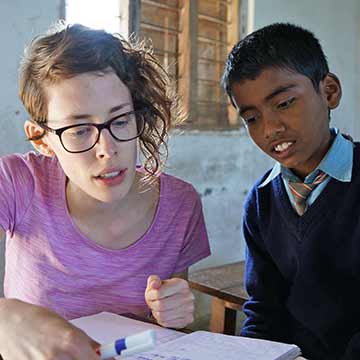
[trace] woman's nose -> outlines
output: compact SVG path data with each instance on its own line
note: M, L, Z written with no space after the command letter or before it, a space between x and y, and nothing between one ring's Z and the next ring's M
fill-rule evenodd
M102 129L101 133L100 133L98 141L96 145L97 156L102 158L105 157L111 157L117 154L118 152L118 143L113 137L109 131L108 129Z

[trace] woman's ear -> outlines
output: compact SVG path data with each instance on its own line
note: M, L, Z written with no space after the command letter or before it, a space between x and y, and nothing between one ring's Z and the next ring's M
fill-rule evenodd
M342 95L342 91L340 82L336 75L330 73L329 72L321 82L321 86L323 87L324 95L325 95L328 106L329 109L333 109L337 107L339 104Z
M54 153L44 134L45 130L43 129L34 122L30 120L26 120L24 124L24 130L27 138L38 152L46 156L50 157L54 156Z

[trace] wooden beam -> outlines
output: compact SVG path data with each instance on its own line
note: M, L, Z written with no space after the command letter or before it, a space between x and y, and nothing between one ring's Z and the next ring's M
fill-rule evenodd
M209 328L211 332L227 334L228 335L235 335L236 329L236 310L226 307L225 301L219 298L213 297L211 304L211 315L210 324Z
M129 3L129 35L134 34L138 36L139 36L140 32L141 12L141 0L130 0Z
M219 18L203 14L199 14L198 17L199 19L204 20L215 23L217 24L226 26L227 24L227 22Z
M197 83L197 75L198 51L197 47L198 29L198 20L197 16L198 12L198 0L182 0L181 5L179 26L180 30L178 37L179 63L178 67L179 71L178 90L179 94L182 99L184 108L190 119L190 121L195 122L197 118L197 100L198 96Z
M227 31L227 53L229 53L235 44L239 41L240 29L240 22L239 24L240 19L239 14L240 10L241 0L233 0L227 4L227 24L228 22ZM228 120L230 125L236 125L238 122L238 114L236 110L229 101L228 106Z
M66 4L65 0L60 0L59 5L59 19L64 20L66 20Z
M179 31L169 28L167 24L169 23L166 20L168 20L168 17L165 17L165 25L164 26L156 25L148 23L145 21L141 21L141 28L145 29L146 30L153 30L164 34L168 34L177 35Z
M167 10L175 12L178 12L179 10L179 8L174 6L169 5L160 3L156 1L150 0L142 0L142 3L145 4L150 5Z

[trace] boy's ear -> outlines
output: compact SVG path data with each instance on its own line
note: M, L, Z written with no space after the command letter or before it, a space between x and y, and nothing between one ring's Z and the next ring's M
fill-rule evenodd
M29 139L31 143L37 151L46 156L50 157L54 156L54 153L51 147L46 138L46 136L41 136L46 131L40 127L34 122L30 120L26 120L24 124L24 129L27 139ZM30 140L33 139L35 140Z
M337 107L339 104L342 95L342 91L340 82L336 75L332 73L328 73L323 80L322 79L321 85L323 88L324 94L325 94L329 109L333 109Z

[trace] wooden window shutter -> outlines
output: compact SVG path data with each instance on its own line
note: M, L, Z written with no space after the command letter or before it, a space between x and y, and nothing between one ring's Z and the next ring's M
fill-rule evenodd
M220 84L220 80L227 55L233 46L239 39L239 24L240 0L138 0L139 8L133 12L138 18L139 25L138 30L141 38L151 39L154 49L154 53L160 60L165 67L176 84L177 90L183 101L184 107L189 116L185 127L189 129L214 130L238 128L240 123L236 112L230 104L225 93ZM136 26L132 29L137 30Z

